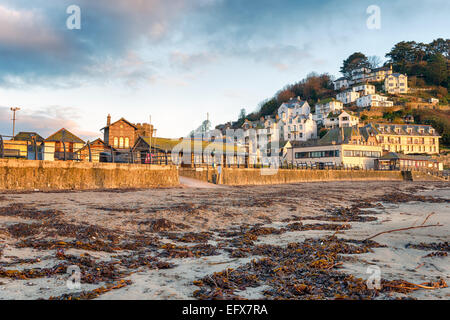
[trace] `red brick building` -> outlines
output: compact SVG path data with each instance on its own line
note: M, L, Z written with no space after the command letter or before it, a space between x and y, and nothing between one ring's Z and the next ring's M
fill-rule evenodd
M116 149L131 149L139 137L139 136L148 137L152 137L153 133L153 127L151 124L143 123L134 124L122 118L115 122L111 124L111 117L112 116L108 115L107 120L107 126L101 129L104 131L104 143Z

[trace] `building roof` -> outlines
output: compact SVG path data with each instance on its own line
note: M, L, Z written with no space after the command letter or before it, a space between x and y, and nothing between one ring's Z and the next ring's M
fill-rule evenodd
M433 126L428 125L406 124L393 124L375 123L371 123L366 126L371 126L376 134L402 135L413 136L427 136L440 137L436 130L431 127ZM384 132L380 130L380 126L385 128ZM433 133L430 133L429 129L433 129ZM423 129L423 133L419 132L420 129ZM411 129L411 132L408 132L408 129ZM399 132L395 129L400 129ZM389 131L386 130L389 129Z
M299 97L295 98L291 98L288 102L283 103L283 105L285 105L289 108L293 108L297 106L298 104L301 107L303 107L304 104L308 102L304 100L299 99L301 98Z
M382 67L376 68L371 71L377 72L375 71L389 71L391 68L388 66L384 66Z
M286 144L286 147L291 148L309 147L318 146L319 144L319 140L317 139L310 139L306 141L291 141L289 142L290 146Z
M389 76L399 77L402 76L406 76L406 75L398 73L394 73Z
M356 135L360 135L357 127L348 127L344 128L334 128L332 129L323 136L318 142L319 145L321 145L344 143L348 142L351 138L352 136ZM344 138L342 141L342 132L344 134Z
M103 130L110 127L119 122L122 121L126 122L127 124L133 127L137 130L138 129L137 126L132 123L128 121L124 118L123 117L118 120L114 122L109 125L108 125L101 129L99 130Z
M54 142L58 142L62 141L72 143L84 143L82 144L86 143L81 139L64 128L63 128L58 131L47 138L45 141Z
M401 153L389 152L389 153L379 158L379 160L406 160L425 161L436 162L438 161L430 157L422 155L413 155L409 154L407 155Z
M39 142L43 142L44 140L44 138L35 132L19 132L14 138L14 140L23 141L32 141L32 137L35 136L36 136L36 141Z
M187 149L193 150L195 145L194 142L202 144L202 151L209 147L212 150L220 150L221 147L224 153L229 153L230 151L233 153L238 153L242 154L246 152L245 148L237 145L224 143L205 141L196 141L188 139L176 139L160 138L156 137L151 140L152 147L162 150L170 151L177 146ZM150 146L150 138L140 136L136 142L135 147L139 141L143 141Z
M109 149L117 150L107 145L102 139L98 138L96 139L94 141L86 143L80 150L80 151L88 148L88 144L89 146L93 146L93 145L98 143L102 144Z

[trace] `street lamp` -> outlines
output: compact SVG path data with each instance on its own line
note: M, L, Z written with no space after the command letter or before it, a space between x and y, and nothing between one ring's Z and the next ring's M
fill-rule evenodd
M16 111L18 111L21 109L17 107L16 108L12 108L12 106L10 109L13 113L13 119L12 117L13 125L13 129L12 140L14 140L15 134L15 127L16 115Z

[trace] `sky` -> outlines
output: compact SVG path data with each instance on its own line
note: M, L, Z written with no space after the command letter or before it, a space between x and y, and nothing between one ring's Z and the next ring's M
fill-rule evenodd
M245 108L248 113L257 109L259 103L287 85L299 81L311 72L328 73L338 77L342 61L354 52L362 52L369 56L383 57L399 41L431 42L434 38L450 38L450 0L359 0L355 1L337 0L98 0L0 0L0 134L12 135L11 107L19 107L15 131L35 131L46 137L63 127L87 140L102 136L100 129L106 125L106 116L110 113L113 121L123 118L135 123L153 121L157 136L176 138L185 136L205 120L208 112L213 126L237 119L240 109ZM80 29L68 29L66 23L72 12L67 13L67 8L73 4L80 8ZM380 29L367 28L367 21L372 14L366 10L371 4L380 7Z

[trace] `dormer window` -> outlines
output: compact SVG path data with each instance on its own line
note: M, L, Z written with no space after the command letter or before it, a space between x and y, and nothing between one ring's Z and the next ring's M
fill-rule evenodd
M432 128L429 129L430 134L434 134L434 129Z

